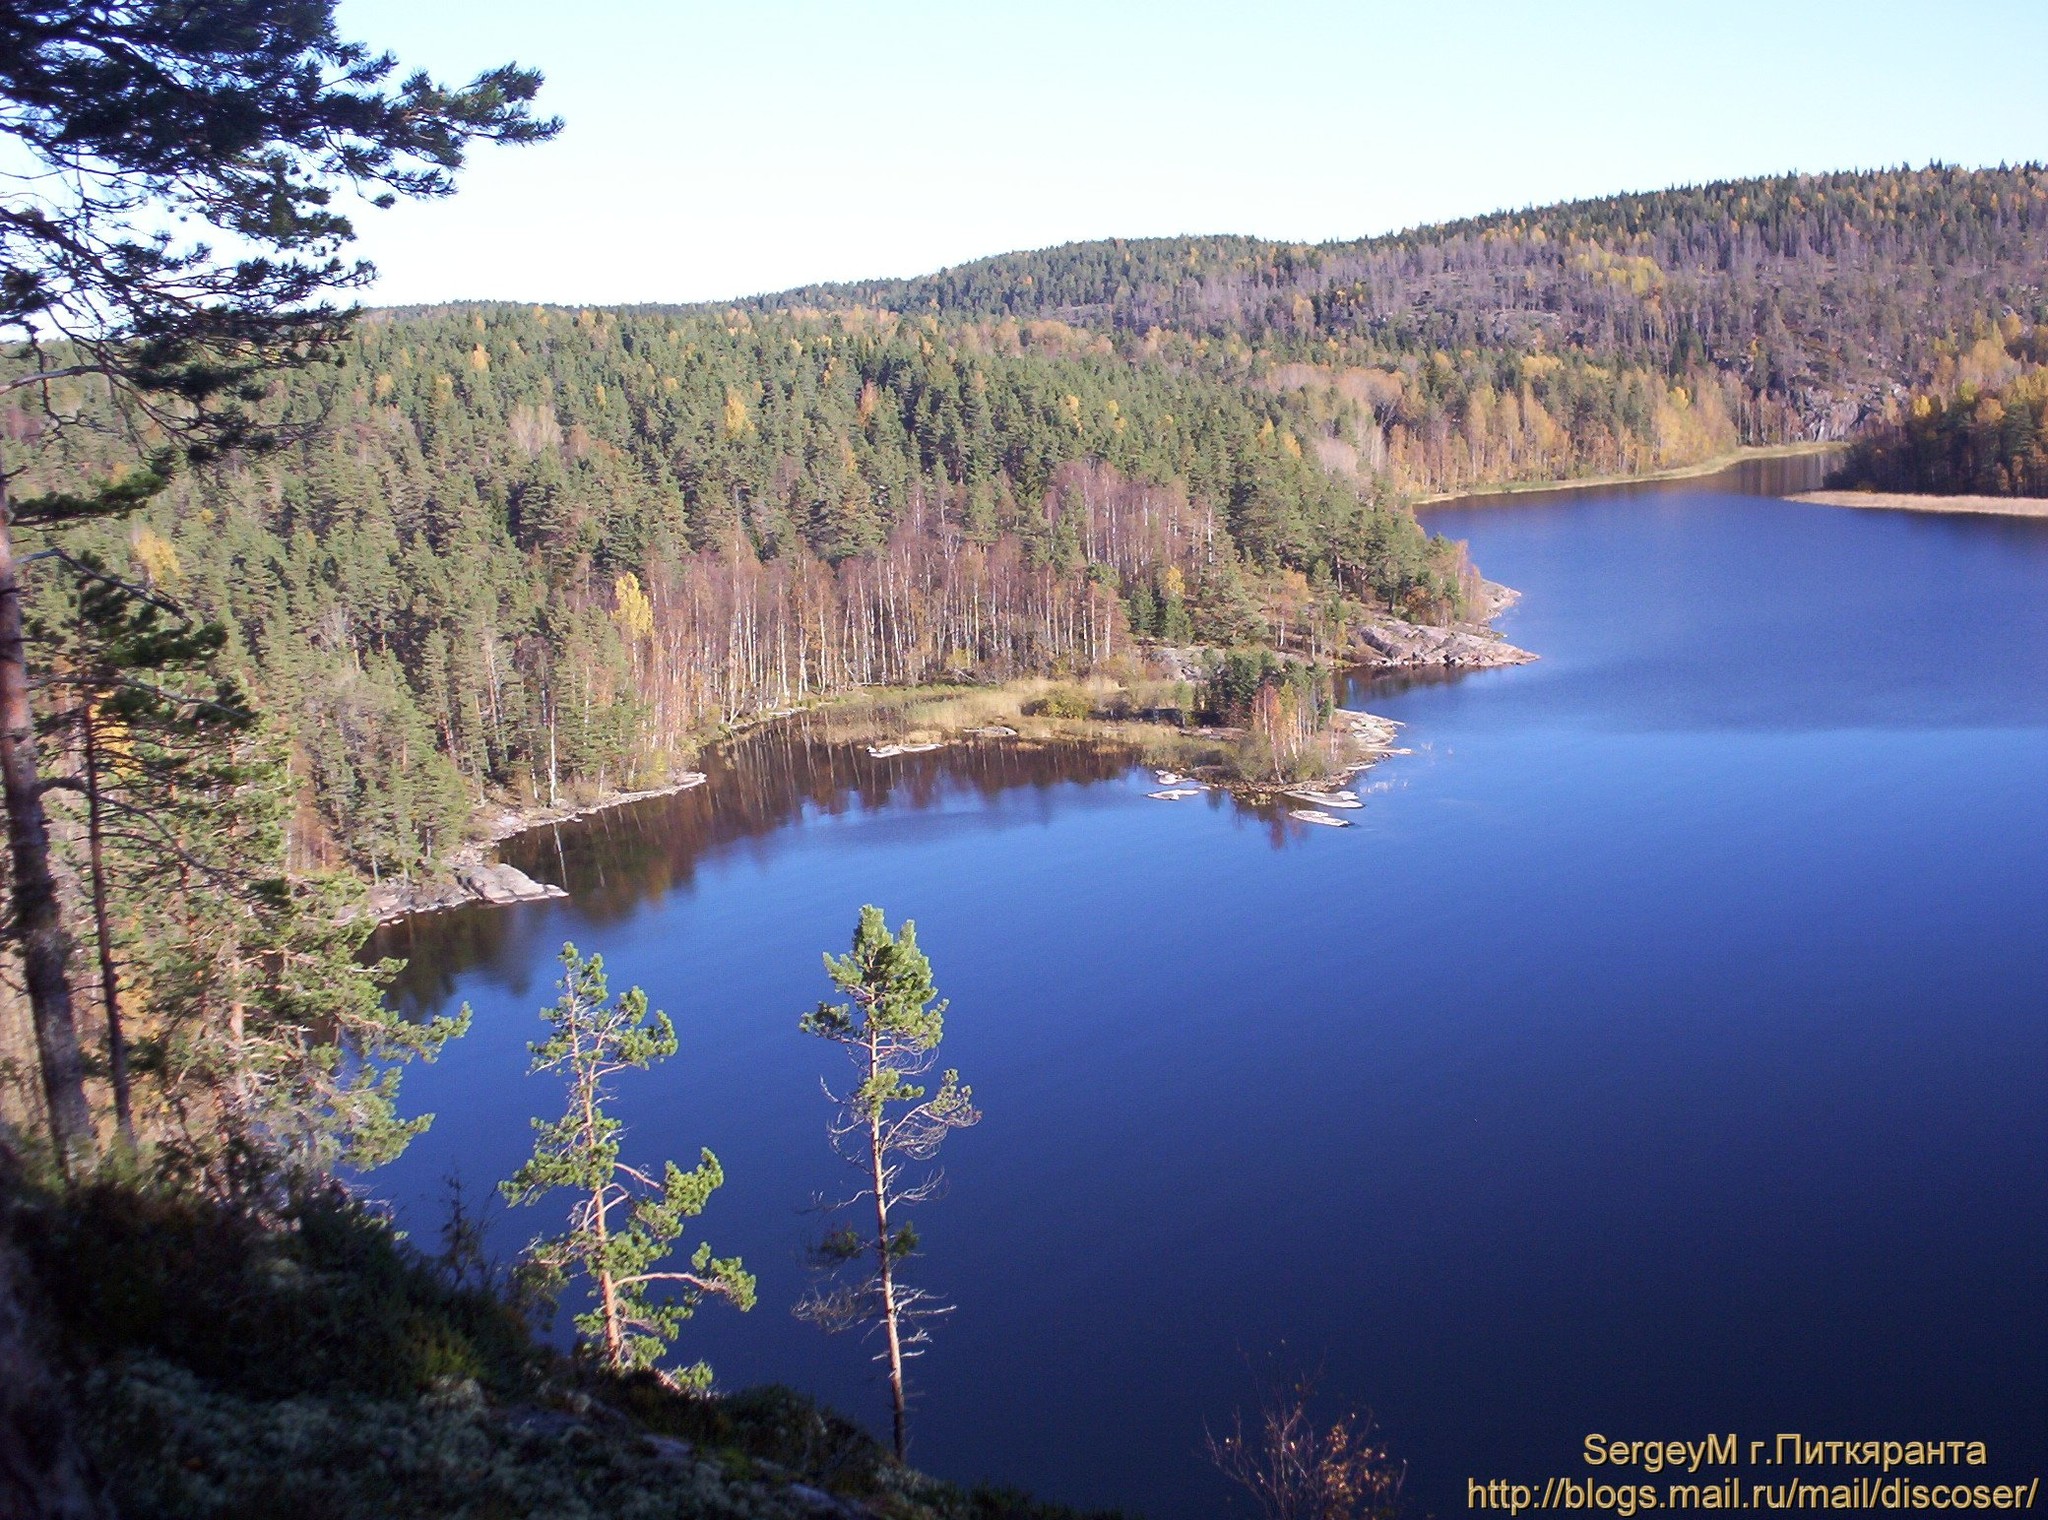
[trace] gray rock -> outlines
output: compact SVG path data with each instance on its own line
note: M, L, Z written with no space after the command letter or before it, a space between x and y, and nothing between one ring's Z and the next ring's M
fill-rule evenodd
M1530 663L1538 657L1505 641L1489 629L1476 625L1431 626L1417 624L1379 614L1357 629L1355 651L1360 663L1375 668L1436 667L1478 669Z
M1479 593L1481 608L1477 622L1488 623L1521 600L1521 593L1516 589L1488 580L1481 579Z
M550 1441L589 1431L589 1424L578 1416L563 1411L532 1406L522 1406L507 1411L504 1417L506 1428Z
M1199 682L1203 680L1214 652L1203 646L1189 646L1179 647L1162 645L1150 650L1150 665L1164 679L1185 682Z
M474 897L488 903L500 904L563 898L568 895L561 887L536 881L511 865L500 862L483 862L460 866L456 872L457 880Z
M643 1437L644 1443L654 1456L663 1461L680 1466L694 1465L695 1455L693 1444L678 1438L655 1434L648 1434Z

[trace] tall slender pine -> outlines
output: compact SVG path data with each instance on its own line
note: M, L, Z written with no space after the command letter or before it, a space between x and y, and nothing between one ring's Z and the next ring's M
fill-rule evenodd
M943 1178L935 1169L905 1176L905 1163L931 1163L948 1132L977 1123L981 1116L955 1070L945 1070L935 1093L913 1081L934 1067L948 1003L938 999L929 961L918 947L913 921L892 934L880 907L863 906L849 954L824 957L827 974L848 1000L821 1004L801 1019L802 1029L839 1044L852 1060L859 1079L844 1095L832 1095L838 1108L829 1130L834 1147L861 1175L861 1184L836 1205L862 1218L830 1231L815 1253L825 1280L798 1305L797 1313L835 1331L861 1325L880 1331L891 1399L893 1449L900 1461L907 1451L905 1362L928 1340L927 1320L952 1308L902 1280L902 1265L915 1251L919 1238L902 1214L935 1194Z

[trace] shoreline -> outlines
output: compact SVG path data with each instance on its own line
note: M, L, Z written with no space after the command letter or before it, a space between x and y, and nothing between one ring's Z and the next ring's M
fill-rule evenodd
M1335 709L1329 733L1331 769L1315 777L1288 781L1239 775L1231 752L1248 738L1248 730L1226 725L1185 727L1162 706L1147 705L1142 688L1136 690L1101 677L1089 682L1061 682L1029 676L991 687L880 688L818 704L806 710L825 725L825 741L861 747L878 760L972 743L1078 743L1125 754L1134 768L1173 771L1250 800L1311 786L1333 786L1396 750L1397 722L1359 711ZM1099 709L1084 715L1033 711L1048 694L1077 687L1096 698ZM1346 668L1364 670L1371 667L1355 659L1342 662Z
M515 835L551 825L577 820L612 808L679 793L706 784L708 777L702 772L690 771L663 785L626 792L610 792L588 803L538 806L528 809L502 807L495 818L483 822L484 834L476 843L477 848L489 847Z
M1240 729L1184 727L1158 716L1169 703L1146 707L1141 688L1189 684L1186 659L1215 651L1159 648L1147 658L1171 678L1125 684L1101 677L1079 682L1026 677L991 686L955 685L856 688L796 706L747 715L702 738L691 754L792 717L813 716L844 725L843 742L923 749L974 739L1072 740L1126 750L1135 766L1181 771L1252 802L1269 802L1311 789L1341 790L1350 778L1389 755L1407 752L1395 747L1396 722L1364 712L1337 710L1331 728L1331 771L1320 777L1285 782L1238 775L1229 751L1246 737ZM657 787L603 794L590 801L521 807L500 801L483 803L472 818L473 836L424 880L387 881L370 887L361 915L376 926L478 903L497 906L565 898L569 894L494 857L497 846L511 837L704 786L707 774L692 769ZM1440 626L1413 624L1385 612L1366 616L1334 667L1381 673L1402 669L1487 669L1532 662L1539 656L1508 643L1490 625L1520 594L1488 581L1484 611L1470 621ZM1078 687L1124 709L1066 717L1025 711L1054 690Z
M1846 442L1802 442L1782 445L1748 446L1688 465L1670 467L1647 473L1619 474L1486 484L1417 498L1410 504L1415 511L1456 502L1477 502L1488 498L1600 489L1710 477L1752 461L1795 458L1832 452L1847 448Z
M527 807L485 804L475 817L476 837L445 859L432 879L372 886L362 915L377 925L479 902L500 905L565 897L565 892L491 858L496 846L513 836L705 785L705 774L693 770L657 787L605 794L589 802ZM1472 622L1438 626L1412 624L1385 612L1366 617L1341 665L1380 672L1412 668L1487 669L1532 662L1539 657L1507 642L1490 625L1517 597L1517 592L1488 584L1492 605ZM1196 761L1190 751L1241 737L1227 730L1185 730L1152 720L1106 716L1041 722L1039 737L1063 737L1128 748L1139 766L1156 763L1158 749L1179 750L1178 764L1212 774L1208 783L1258 801L1320 783L1281 783L1220 776L1226 768L1214 760ZM1694 463L1651 472L1498 483L1418 498L1409 504L1414 511L1450 503L1707 478L1752 461L1802 457L1838 451L1842 442L1802 442L1745 447ZM804 714L854 715L863 706L924 702L1075 684L1027 679L994 687L859 688L795 707L750 714L705 737L698 749L729 741L768 723ZM1787 499L1827 504L1944 512L1996 512L2019 516L2048 516L2048 501L1988 498L1928 498L1860 493L1810 492ZM1323 784L1333 787L1391 753L1391 722L1366 713L1344 713L1338 731L1351 751ZM974 735L986 722L941 729L941 744ZM925 737L914 728L902 737ZM863 737L883 739L879 729Z
M1942 514L1990 515L2023 518L2048 518L2048 498L1843 490L1822 490L1796 494L1786 499L1800 503L1870 510L1886 510Z
M482 833L445 859L435 880L416 882L386 882L371 887L366 900L365 916L379 926L414 916L480 903L498 905L565 898L568 894L557 886L537 881L507 863L489 858L497 845L518 834L587 817L617 807L679 793L706 784L707 776L692 770L672 782L654 788L607 794L591 802L520 809L501 806L494 816L476 819Z
M747 715L705 739L705 745L727 743L767 724L809 714L847 723L846 742L930 747L996 737L1072 740L1128 750L1135 766L1171 767L1251 802L1270 802L1318 788L1339 789L1352 776L1394 753L1394 722L1369 713L1340 711L1334 731L1343 743L1337 769L1321 780L1286 782L1232 776L1219 751L1244 736L1234 729L1185 729L1154 718L1106 714L1070 718L1022 716L1027 699L1071 683L1027 677L993 686L860 687L799 706ZM444 861L435 880L384 884L371 888L365 916L377 925L478 902L495 905L562 898L569 894L491 858L498 844L517 835L696 788L709 778L691 770L661 786L602 795L593 801L521 808L500 804L478 810L476 837ZM1510 645L1489 625L1518 595L1508 588L1489 586L1493 601L1480 619L1443 627L1412 625L1385 613L1367 616L1341 666L1375 672L1428 667L1484 669L1533 661L1538 656ZM1419 498L1413 508L1527 495L1610 488L1711 477L1754 460L1796 458L1839 451L1844 443L1802 443L1753 447L1646 474L1503 483ZM1797 503L1857 509L2048 519L2048 498L1816 489L1783 497ZM995 719L944 715L947 707L975 702L1013 703L1015 710ZM924 707L926 722L889 722L889 711Z
M742 721L712 743L728 743L770 723L811 715L845 727L834 739L850 745L908 746L911 753L969 742L1078 742L1126 752L1134 768L1172 768L1248 801L1266 803L1308 790L1336 790L1381 759L1408 752L1396 746L1399 722L1361 711L1338 709L1331 728L1333 769L1318 777L1292 781L1248 779L1231 774L1227 751L1245 735L1235 728L1184 728L1158 718L1110 714L1070 717L1024 714L1022 709L1063 682L1027 677L995 687L866 688ZM475 904L495 906L568 898L569 893L493 858L497 846L512 837L707 785L707 774L694 770L663 786L607 795L586 803L523 809L500 804L479 814L480 835L445 860L432 881L383 883L371 888L363 916L376 926ZM1346 661L1350 668L1373 670L1374 664ZM1015 710L990 715L990 703Z

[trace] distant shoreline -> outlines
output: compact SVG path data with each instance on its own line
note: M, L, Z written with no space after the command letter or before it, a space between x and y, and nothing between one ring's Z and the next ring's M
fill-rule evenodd
M2048 498L2009 497L1982 495L1939 495L1923 493L1823 490L1796 494L1786 499L1804 503L1841 507L1949 514L1972 514L2048 519Z
M1594 489L1697 478L1718 474L1750 461L1798 457L1841 450L1846 444L1835 442L1803 442L1790 444L1746 447L1691 464L1646 473L1605 475L1490 484L1418 498L1412 504L1416 509L1495 497Z

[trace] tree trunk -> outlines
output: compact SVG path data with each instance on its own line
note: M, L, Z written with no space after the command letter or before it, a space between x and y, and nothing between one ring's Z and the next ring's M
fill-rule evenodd
M894 1293L892 1249L889 1234L885 1168L879 1121L871 1117L869 1124L871 1147L871 1177L875 1203L879 1283L886 1339L892 1411L893 1448L898 1462L906 1458L906 1404L898 1309ZM870 1081L877 1066L872 1043L870 1047Z
M626 1340L618 1299L617 1281L610 1268L600 1267L595 1274L599 1286L601 1307L604 1323L605 1362L612 1371L622 1373L628 1370ZM597 1256L602 1261L608 1243L607 1208L602 1186L593 1192L593 1226L597 1240Z
M599 1287L601 1308L604 1324L604 1355L607 1366L614 1372L627 1371L626 1341L618 1301L616 1278L609 1267L599 1265L594 1272ZM586 1071L578 1070L578 1092L583 1118L581 1137L583 1146L594 1152L600 1142L597 1124L595 1081ZM592 1190L591 1228L597 1241L596 1260L603 1263L608 1242L608 1205L605 1181L600 1181Z
M53 1147L65 1175L74 1175L91 1162L96 1145L84 1084L84 1069L68 977L68 949L50 858L49 830L37 772L34 725L30 704L20 591L9 526L4 482L0 482L0 797L4 797L12 872L14 932L19 939L26 990L34 1024Z
M96 706L88 697L83 712L83 748L88 817L89 860L98 955L105 1017L109 1072L120 1139L131 1151L136 1147L126 1043L121 1021L118 974L113 948L103 844L103 821L99 779Z

